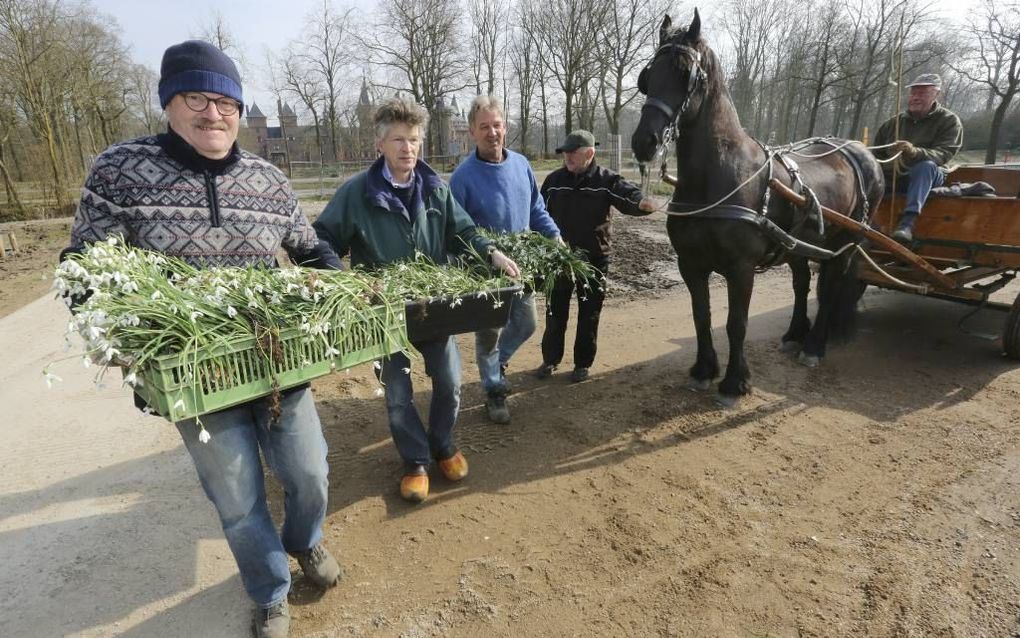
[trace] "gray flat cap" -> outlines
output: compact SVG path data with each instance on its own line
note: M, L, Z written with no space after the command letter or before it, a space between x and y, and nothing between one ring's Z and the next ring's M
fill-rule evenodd
M555 149L555 153L571 152L584 147L595 147L599 145L595 140L594 136L591 132L581 129L576 129L569 134L561 146Z
M907 85L907 88L918 86L933 86L940 89L941 87L941 78L938 74L930 73L918 75L914 80L914 81Z

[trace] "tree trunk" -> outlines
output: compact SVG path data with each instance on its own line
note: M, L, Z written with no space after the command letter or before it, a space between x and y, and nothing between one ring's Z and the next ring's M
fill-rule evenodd
M1006 114L1009 108L1016 89L1014 88L1001 98L1003 99L995 110L991 123L985 158L985 164L994 164L996 161L1001 127Z

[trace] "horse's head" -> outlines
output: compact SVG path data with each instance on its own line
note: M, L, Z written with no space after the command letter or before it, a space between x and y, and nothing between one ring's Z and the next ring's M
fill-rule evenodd
M639 124L632 137L632 149L637 160L643 164L653 159L661 145L685 123L693 119L699 111L708 83L703 60L707 48L700 37L700 17L696 8L693 19L688 28L672 28L672 22L668 14L663 20L659 34L659 46L652 58L639 75L638 88L646 97Z

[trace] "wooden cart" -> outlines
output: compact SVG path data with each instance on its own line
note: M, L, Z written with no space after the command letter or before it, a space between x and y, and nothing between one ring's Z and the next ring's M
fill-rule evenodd
M985 181L996 189L995 197L930 197L914 228L914 241L906 247L918 261L907 258L900 252L871 242L867 253L880 269L866 263L861 264L861 280L867 284L889 289L901 290L963 303L984 305L1008 310L1001 344L1007 356L1020 360L1020 294L1011 304L992 301L989 297L1012 282L1020 268L1020 167L992 166L961 167L949 175L946 183ZM873 225L886 235L891 234L903 208L903 196L885 198L873 220Z

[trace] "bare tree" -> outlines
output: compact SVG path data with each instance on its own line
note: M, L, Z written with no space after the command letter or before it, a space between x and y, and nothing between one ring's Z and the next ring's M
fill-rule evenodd
M527 10L527 4L522 2L515 7L515 15L517 26L513 29L508 49L508 58L516 80L518 103L518 127L521 153L527 154L529 132L532 114L532 105L540 74L540 67L534 41L528 34L530 15Z
M596 75L602 64L591 39L602 30L610 5L600 0L535 0L531 10L534 16L532 34L541 53L543 65L562 93L565 103L564 124L567 131L574 129L575 104L581 92Z
M324 89L328 89L328 84L321 83L307 63L307 59L298 53L299 43L292 43L280 56L271 58L270 63L272 70L271 74L281 93L285 93L295 96L312 115L316 138L316 148L320 162L325 160L321 127L322 113L328 100ZM334 125L331 129L331 146L336 157L336 142L334 137L336 129Z
M602 106L610 134L619 134L620 116L624 108L632 102L637 95L635 73L645 63L655 44L654 38L656 28L665 12L665 4L656 0L613 0L609 5L603 28L598 38L599 55L605 62L605 71L603 75Z
M496 70L505 53L507 44L507 20L510 9L508 4L500 0L469 0L468 8L471 25L471 65L477 94L493 95L495 88Z
M997 4L996 0L984 0L979 13L968 18L966 30L974 44L972 50L965 55L966 64L953 68L963 76L986 87L990 98L985 108L991 107L991 96L998 100L992 118L984 163L991 164L996 161L1002 123L1020 87L1020 8L1015 2L1008 2L1005 7Z
M307 16L308 38L294 48L299 64L295 71L308 79L307 90L313 91L319 95L329 136L331 159L336 162L340 157L340 103L342 96L351 86L349 68L352 39L352 22L353 8L335 9L329 0L323 0L321 10ZM312 84L318 84L318 89L313 89Z
M467 65L461 46L462 39L461 16L456 0L422 0L415 2L403 2L399 0L382 0L377 13L374 28L361 38L361 42L373 55L376 63L394 72L397 82L380 85L396 90L408 90L415 101L430 110L435 109L441 97L465 88L468 84L464 78ZM427 148L430 155L434 148L436 117L427 131Z

